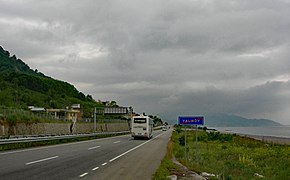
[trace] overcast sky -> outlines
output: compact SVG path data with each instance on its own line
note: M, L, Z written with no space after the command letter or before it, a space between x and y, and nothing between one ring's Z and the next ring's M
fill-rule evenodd
M203 115L219 113L239 115L248 118L265 118L272 119L283 124L290 124L290 0L145 0L51 0L47 1L31 0L0 0L0 45L25 62L33 69L37 69L48 76L71 83L81 92L92 95L94 99L103 101L112 100L123 106L132 106L137 113L157 114L161 117L170 120L176 120L177 115L189 115L196 114Z

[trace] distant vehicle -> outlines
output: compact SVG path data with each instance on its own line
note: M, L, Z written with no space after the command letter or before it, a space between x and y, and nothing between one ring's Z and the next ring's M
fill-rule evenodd
M141 138L148 138L148 139L152 138L153 126L153 119L152 119L148 116L140 115L142 116L134 116L132 117L131 128L131 135L134 139Z
M167 125L162 125L162 131L166 131L167 129Z

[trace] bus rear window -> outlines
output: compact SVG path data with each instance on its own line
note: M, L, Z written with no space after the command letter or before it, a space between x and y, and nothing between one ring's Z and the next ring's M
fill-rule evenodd
M134 118L134 123L146 123L146 118Z

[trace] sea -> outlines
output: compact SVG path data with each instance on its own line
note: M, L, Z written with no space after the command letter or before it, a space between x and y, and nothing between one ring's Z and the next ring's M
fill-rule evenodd
M286 138L290 138L290 125L288 126L282 126L264 127L209 127L218 131L228 133L232 133L248 135L253 135L266 136L281 137Z

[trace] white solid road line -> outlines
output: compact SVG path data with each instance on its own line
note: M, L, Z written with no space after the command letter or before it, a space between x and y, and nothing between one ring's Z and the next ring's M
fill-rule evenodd
M83 177L87 175L88 173L87 172L82 174L78 177Z
M88 150L90 150L95 149L100 147L102 146L96 146L88 148Z
M117 142L112 142L115 143L120 143L120 141L115 141Z
M157 136L139 145L125 152L110 160L108 161L111 162L121 157L134 150L140 147L149 142L162 135L166 133L165 131L164 133L160 134Z
M26 163L26 165L28 165L36 163L45 161L53 159L58 158L58 156L55 156L47 158L34 161Z

